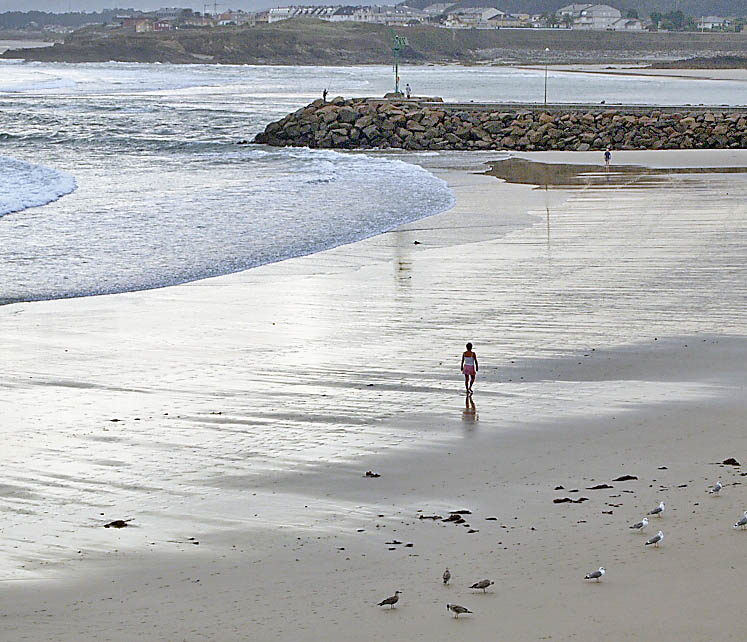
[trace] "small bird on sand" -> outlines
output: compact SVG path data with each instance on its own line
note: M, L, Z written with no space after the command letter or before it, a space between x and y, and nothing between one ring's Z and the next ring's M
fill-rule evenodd
M396 590L394 594L378 603L378 606L382 606L389 605L391 609L395 607L394 606L399 600L399 595L403 592Z
M747 511L744 511L743 517L736 522L734 526L734 528L740 528L744 530L747 525Z
M634 529L639 531L639 532L644 530L648 525L648 520L645 516L642 520L628 527L631 529Z
M595 571L591 572L586 575L584 579L588 580L595 579L598 583L607 571L604 567L599 567L599 569Z
M472 611L462 606L455 604L448 603L446 606L447 610L452 611L455 615L453 616L457 619L460 614L468 613L472 614Z
M664 501L660 501L659 505L648 513L650 515L655 515L660 518L665 509Z
M646 545L654 545L656 548L663 539L663 532L660 530L657 534L649 539L645 544Z
M447 585L451 578L451 573L448 568L446 568L443 574L443 583Z
M707 492L710 494L715 494L715 495L719 494L719 493L723 487L719 479L711 488L709 488Z
M484 579L473 584L468 588L475 589L481 589L485 592L488 587L494 584L494 582L488 579Z

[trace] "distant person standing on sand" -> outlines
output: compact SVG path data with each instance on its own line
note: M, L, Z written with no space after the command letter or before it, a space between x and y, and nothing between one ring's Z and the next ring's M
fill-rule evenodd
M467 342L466 346L467 350L463 353L461 361L461 371L464 375L465 381L465 387L468 395L472 395L472 387L474 383L476 374L479 368L476 353L472 351L472 344Z
M604 153L604 158L606 167L609 168L610 165L611 155L610 147L607 147Z

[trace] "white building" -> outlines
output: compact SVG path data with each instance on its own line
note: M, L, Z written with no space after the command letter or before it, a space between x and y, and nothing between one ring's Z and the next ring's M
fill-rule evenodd
M606 5L593 5L581 10L579 16L574 20L573 29L600 30L604 30L611 29L614 23L622 18L621 12L616 8Z
M729 19L717 16L709 16L705 17L701 17L696 27L701 30L712 30L714 29L719 30L724 29L729 27L731 23Z
M272 23L280 21L289 19L293 17L293 13L296 8L294 7L277 7L275 8L271 8L268 13L268 23Z
M324 20L328 20L341 8L338 6L288 6L284 7L270 8L268 15L268 22L272 23L293 18L315 18Z

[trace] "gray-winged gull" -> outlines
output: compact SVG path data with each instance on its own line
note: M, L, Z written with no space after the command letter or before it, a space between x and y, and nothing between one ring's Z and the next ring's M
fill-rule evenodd
M494 584L494 582L488 579L484 579L473 584L468 588L475 589L481 589L485 592L488 587Z
M740 519L735 523L734 528L740 528L745 529L746 526L747 528L747 511L744 511L743 517Z
M378 606L390 605L390 608L394 608L394 605L398 602L399 598L399 594L403 592L397 590L392 596L385 599L378 603Z
M659 505L648 513L650 515L655 515L660 518L665 509L664 501L660 501Z
M451 578L451 573L448 568L446 568L443 574L443 583L447 585Z
M645 516L642 520L628 527L631 529L634 529L639 531L643 531L648 525L648 520Z
M457 618L461 614L468 613L472 614L472 611L462 606L455 604L447 603L446 608L454 613L454 617Z
M598 570L589 573L583 578L588 580L595 579L598 583L606 572L605 568L600 566Z
M645 544L646 545L654 545L656 548L663 539L663 532L660 530L657 534L649 539Z
M711 488L709 488L707 492L710 494L719 494L720 490L724 487L719 479Z

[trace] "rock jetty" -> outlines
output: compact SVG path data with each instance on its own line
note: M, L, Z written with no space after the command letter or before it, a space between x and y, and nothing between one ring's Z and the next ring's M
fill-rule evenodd
M278 146L299 146L340 149L398 148L410 150L514 150L522 151L561 150L581 151L600 150L610 146L615 149L684 149L747 148L747 108L651 108L606 106L530 106L451 104L413 100L345 99L339 97L327 103L318 100L278 121L270 123L252 142Z

